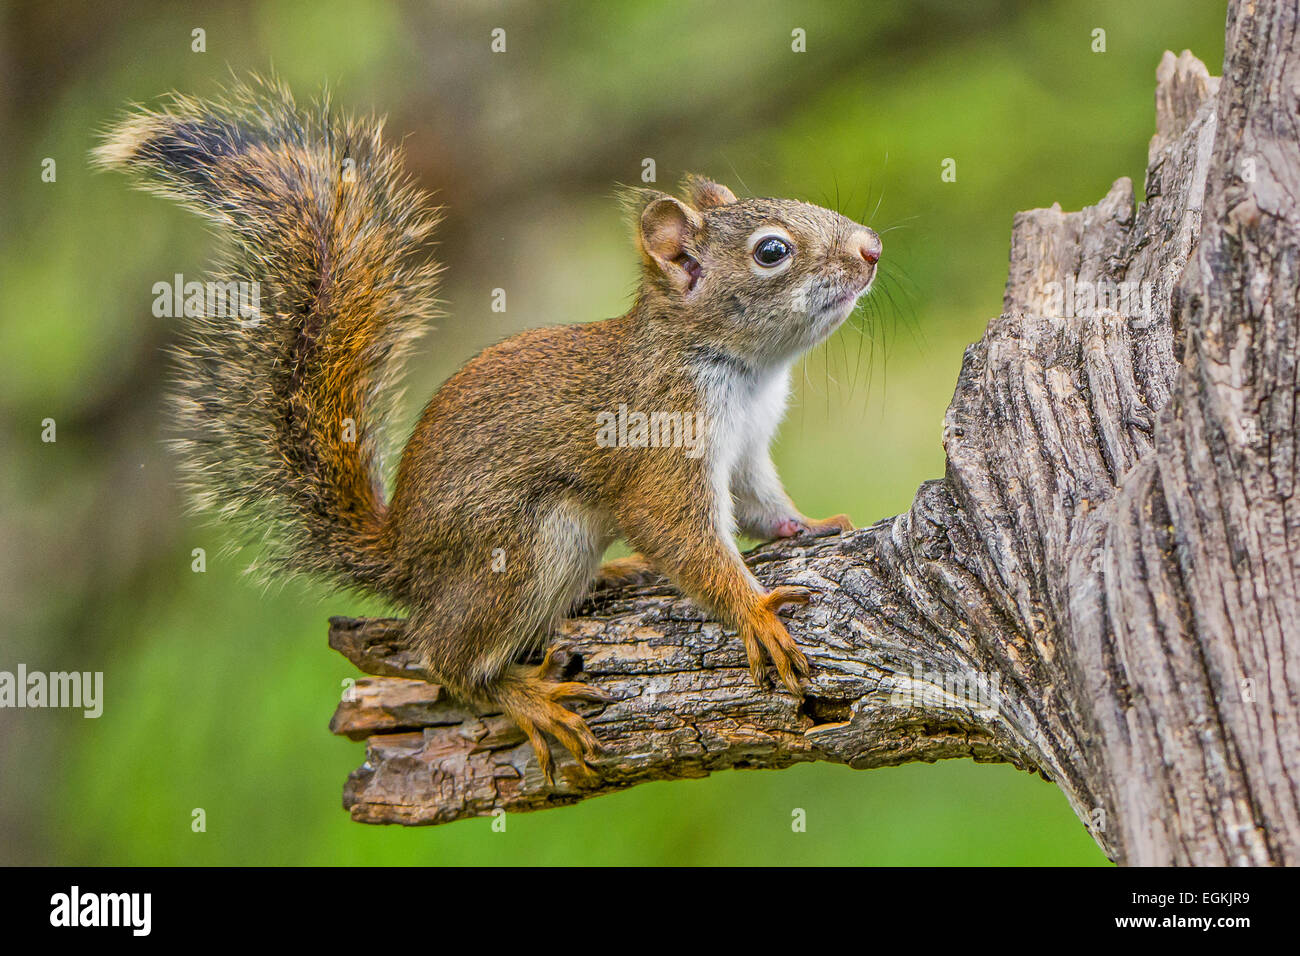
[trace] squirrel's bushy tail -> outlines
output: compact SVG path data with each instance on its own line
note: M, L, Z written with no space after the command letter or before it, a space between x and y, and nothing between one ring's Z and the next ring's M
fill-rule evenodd
M137 109L113 127L93 155L99 165L128 171L145 190L170 198L210 219L226 245L214 288L244 291L245 313L212 305L186 310L175 400L184 473L200 507L224 517L237 515L258 538L266 537L276 565L385 593L390 570L383 543L384 505L379 428L392 409L394 376L406 347L433 315L437 267L420 253L438 215L402 168L397 151L381 143L381 122L336 117L325 99L310 110L298 108L283 85L261 79L238 85L219 101L174 95L158 110Z

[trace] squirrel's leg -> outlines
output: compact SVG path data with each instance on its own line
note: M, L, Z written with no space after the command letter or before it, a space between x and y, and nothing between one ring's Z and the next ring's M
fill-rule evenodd
M850 518L843 513L826 519L812 519L802 515L785 491L766 447L757 447L741 459L733 476L732 487L738 527L745 535L762 540L793 536L803 533L819 534L834 531L850 531L855 529Z
M808 603L812 594L806 587L786 586L765 590L745 565L733 540L719 530L730 525L730 515L713 514L714 496L699 482L684 481L681 488L658 488L658 496L632 495L617 515L624 536L685 593L737 630L745 649L753 679L759 687L767 686L766 661L770 657L783 683L793 694L802 695L798 678L810 673L807 659L794 642L777 613L784 605ZM672 508L656 507L666 493L681 506Z
M549 647L541 664L519 663L525 653L546 643L554 625L571 607L587 585L608 542L610 534L592 514L572 502L561 501L547 509L531 524L523 513L511 513L499 529L479 528L482 541L510 543L476 550L442 566L431 580L430 600L415 603L428 609L410 620L407 628L421 644L430 673L458 696L507 715L522 729L533 748L546 782L554 783L554 762L546 739L549 734L572 755L581 769L590 771L589 761L600 749L584 718L563 706L567 700L608 701L604 693L578 680L565 678L553 661L554 646ZM502 562L490 563L493 550L501 552Z

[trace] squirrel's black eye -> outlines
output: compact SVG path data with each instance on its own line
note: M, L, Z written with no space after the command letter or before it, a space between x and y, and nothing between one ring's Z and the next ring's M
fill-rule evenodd
M765 267L772 267L778 264L791 255L793 251L791 245L780 237L770 236L761 240L754 248L753 257L758 264Z

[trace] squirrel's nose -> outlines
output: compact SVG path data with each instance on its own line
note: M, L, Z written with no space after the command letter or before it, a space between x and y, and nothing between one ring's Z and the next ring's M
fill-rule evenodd
M851 240L851 248L855 249L864 261L873 266L878 262L882 253L882 243L879 236L873 231L869 229L861 229Z

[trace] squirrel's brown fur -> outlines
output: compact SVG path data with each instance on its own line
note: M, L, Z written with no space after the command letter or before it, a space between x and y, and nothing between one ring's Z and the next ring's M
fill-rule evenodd
M808 600L805 588L763 589L744 565L732 535L737 529L760 538L851 526L843 515L819 523L803 517L784 493L766 450L784 408L790 363L834 332L872 281L881 246L876 234L832 211L788 200L738 199L722 185L691 176L681 200L651 189L629 193L644 270L631 311L616 319L526 331L480 353L436 391L403 452L390 503L383 503L377 429L386 413L377 406L403 349L430 313L436 268L416 255L436 216L380 140L379 123L335 118L327 106L301 111L284 88L259 82L214 103L176 96L160 111L137 111L108 135L97 160L138 174L145 187L180 201L213 220L230 243L222 277L260 282L269 302L259 323L198 320L184 345L178 404L187 469L204 502L223 512L251 512L284 566L380 592L409 610L407 632L432 672L456 693L508 712L527 734L548 779L553 769L543 733L551 734L582 763L598 749L589 727L560 702L599 694L521 659L546 642L556 622L590 587L609 543L624 537L640 554L605 566L604 577L624 581L656 568L740 634L756 681L764 682L767 658L793 693L808 664L776 615L781 605ZM612 443L597 436L618 411L681 417L698 427L698 446L646 442L644 429ZM760 262L759 245L775 235L790 254L771 267Z

